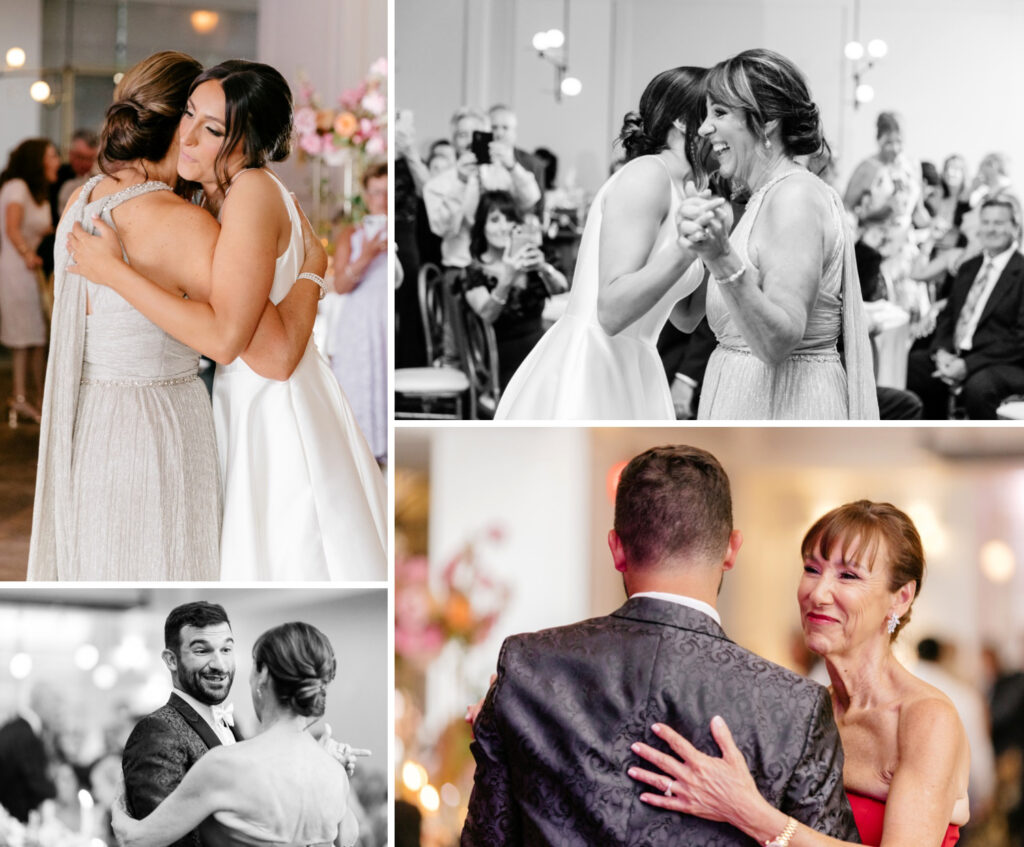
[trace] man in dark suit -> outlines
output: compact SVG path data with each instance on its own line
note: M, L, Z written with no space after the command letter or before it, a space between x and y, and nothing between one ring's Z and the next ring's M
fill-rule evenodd
M1020 226L1019 212L1013 199L994 198L984 202L981 207L979 237L984 253L963 264L953 283L947 305L939 315L933 340L929 349L912 351L908 366L908 388L922 398L925 419L947 418L950 393L960 393L970 419L995 419L998 406L1007 396L1024 392L1024 258L1018 250Z
M165 622L163 660L170 671L174 690L167 704L141 720L130 735L123 756L126 806L130 814L137 818L145 817L176 788L186 773L211 747L235 742L232 708L222 706L229 693L234 675L234 641L229 619L220 605L199 601L179 606L172 610ZM199 835L194 831L176 843L175 847L200 847Z
M628 776L628 767L643 764L629 749L636 740L667 750L650 729L654 721L668 724L709 754L719 755L709 727L713 715L724 717L751 766L761 795L792 817L834 837L860 842L842 784L843 755L827 690L817 684L772 664L731 642L722 630L715 605L724 572L732 568L743 538L733 527L729 480L714 456L693 447L672 446L651 449L632 460L622 474L616 495L614 528L609 534L609 547L630 599L612 615L505 640L499 660L498 673L474 725L475 782L461 842L464 847L515 845L690 847L754 844L744 834L724 824L665 813L638 800L644 788Z
M0 805L21 822L28 822L29 813L37 809L44 800L55 797L55 786L48 774L49 759L43 732L55 733L60 730L59 716L63 702L60 692L52 687L38 684L31 691L28 708L19 709L19 714L0 728Z

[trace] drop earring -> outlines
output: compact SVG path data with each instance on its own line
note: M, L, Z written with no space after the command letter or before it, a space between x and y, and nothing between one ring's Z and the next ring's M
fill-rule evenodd
M899 625L900 617L894 612L892 612L887 619L887 623L886 627L887 631L890 635L895 632Z

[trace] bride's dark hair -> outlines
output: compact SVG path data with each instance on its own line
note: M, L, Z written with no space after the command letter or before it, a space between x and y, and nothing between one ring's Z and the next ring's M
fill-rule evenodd
M292 96L287 82L276 69L266 64L237 59L225 61L206 70L194 80L189 95L204 82L215 80L221 84L225 98L225 136L215 161L214 168L220 188L226 191L228 184L224 161L241 142L245 168L262 167L269 161L283 161L290 153L292 130Z
M668 133L676 120L682 121L687 138L686 155L691 168L698 173L706 172L703 168L701 144L697 132L705 113L703 80L707 70L702 68L685 66L664 71L653 78L646 87L640 99L638 110L629 112L625 115L618 139L626 154L626 161L645 155L658 153L666 147Z
M268 669L273 693L278 702L302 716L323 716L325 709L327 684L334 679L337 663L330 643L321 631L305 622L291 622L269 629L258 638L253 648L253 659L257 671Z

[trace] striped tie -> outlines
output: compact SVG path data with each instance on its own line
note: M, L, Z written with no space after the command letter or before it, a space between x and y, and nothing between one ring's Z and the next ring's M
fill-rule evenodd
M960 350L968 338L973 315L977 308L979 300L987 285L994 268L992 257L986 257L982 269L972 284L957 320L954 331L954 340L956 349Z

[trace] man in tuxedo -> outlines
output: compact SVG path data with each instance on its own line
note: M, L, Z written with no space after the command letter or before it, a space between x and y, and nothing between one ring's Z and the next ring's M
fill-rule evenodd
M622 473L616 496L614 528L608 539L614 565L622 574L628 601L613 614L542 632L512 636L502 646L497 675L474 725L475 782L461 841L463 847L518 845L689 847L753 844L744 834L722 823L663 812L638 800L645 787L628 777L629 766L643 764L629 749L636 740L667 750L650 729L656 721L674 727L705 753L720 755L709 729L712 716L724 716L749 764L761 795L795 819L834 837L860 842L842 783L843 755L827 689L736 646L722 631L715 605L724 572L733 568L743 537L733 528L729 480L717 460L704 450L681 445L651 449L633 459ZM789 843L781 833L776 845Z
M235 673L233 633L226 612L221 606L202 601L177 606L167 617L164 630L165 647L162 657L170 672L174 689L167 704L141 720L130 734L123 756L126 806L134 818L145 817L178 786L188 770L212 747L236 742L232 707L222 705L228 696ZM199 835L194 831L176 843L175 847L200 847Z
M947 418L950 393L959 393L970 419L995 419L998 406L1007 396L1024 392L1024 258L1018 250L1020 227L1019 212L1014 200L994 197L981 205L979 237L983 250L982 255L964 263L953 282L947 305L939 315L930 349L912 351L908 366L908 388L922 398L925 419Z
M0 805L21 822L27 822L30 814L45 800L55 797L56 788L48 773L49 758L44 733L54 734L60 730L63 701L60 691L48 685L38 684L31 689L27 705L19 710L17 715L0 728Z

